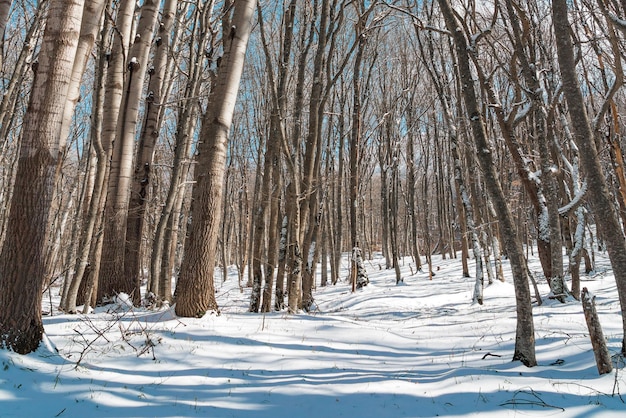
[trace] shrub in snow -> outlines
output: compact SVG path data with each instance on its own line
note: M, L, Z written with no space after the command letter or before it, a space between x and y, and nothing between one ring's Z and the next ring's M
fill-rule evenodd
M114 299L115 304L120 308L124 310L130 309L134 307L133 302L131 297L127 294L122 292L117 295Z

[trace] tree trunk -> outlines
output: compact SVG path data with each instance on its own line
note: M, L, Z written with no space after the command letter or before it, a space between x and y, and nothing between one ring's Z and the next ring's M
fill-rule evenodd
M359 198L358 193L359 189L360 153L362 129L362 116L361 103L362 99L361 86L362 81L361 72L364 51L367 43L367 38L364 33L366 20L366 17L360 16L356 26L355 35L358 40L358 45L355 57L353 69L353 94L352 125L349 146L349 210L351 247L355 248L359 247L358 230L358 208ZM357 272L356 257L352 257L350 273L352 278L352 283L356 283ZM355 287L353 284L353 292Z
M621 352L626 355L626 243L618 215L615 210L610 192L598 157L598 153L585 107L586 103L580 88L570 33L571 28L569 22L567 0L552 0L553 22L556 40L558 60L560 71L563 81L563 92L570 112L572 129L575 141L580 151L580 157L587 176L589 201L596 215L596 221L598 230L605 239L609 256L616 281L621 308L623 327L623 334Z
M106 6L107 0L92 0L86 2L83 12L82 23L77 52L72 71L70 85L61 130L61 137L66 138L69 133L75 108L81 96L81 91L80 91L82 79L84 73L95 42L100 30L102 19L102 15Z
M302 264L302 257L308 257L308 253L314 234L310 231L316 227L311 216L312 209L316 206L314 202L318 195L316 191L319 178L319 157L321 153L321 134L325 99L324 95L326 48L329 41L329 33L332 28L331 21L331 0L322 0L320 18L317 49L313 61L313 82L311 86L309 105L308 130L306 141L300 190L298 195L299 203L299 230L297 234L299 259ZM291 281L295 282L300 291L298 295L298 309L303 305L309 306L312 302L312 282L309 277L304 281L302 268L293 270L298 272L298 277L294 276ZM288 304L293 312L292 301Z
M241 77L247 44L251 29L251 21L257 0L241 0L235 3L231 29L225 32L224 46L225 52L218 70L215 88L211 93L209 107L205 116L198 149L198 165L196 169L196 184L193 191L192 218L191 229L176 288L176 314L185 317L203 316L208 310L217 310L218 306L215 297L214 278L215 258L221 215L222 190L227 152L228 138Z
M88 209L83 222L79 247L72 279L68 287L67 295L62 301L61 306L64 311L70 313L75 313L81 284L85 287L86 283L83 283L93 250L96 244L98 226L102 221L102 210L106 194L104 190L108 167L107 154L102 145L101 135L104 88L103 84L105 60L103 49L99 49L100 54L96 69L92 106L91 142L96 156L96 161L94 185ZM88 300L80 300L87 305Z
M407 209L407 216L409 217L410 227L410 239L409 246L411 254L415 263L416 271L421 271L422 265L419 244L418 222L416 208L416 201L415 197L417 192L416 187L415 158L414 152L413 137L411 136L407 138L407 145L406 149L407 155L407 192L408 196Z
M280 162L281 144L286 140L283 122L286 103L285 90L293 37L293 29L297 1L292 0L285 12L284 34L279 59L280 64L276 82L274 76L275 69L271 65L271 58L264 28L262 9L258 6L258 18L272 92L272 109L270 117L269 137L267 141L264 163L264 172L261 187L261 203L257 209L255 221L256 226L253 244L253 285L250 308L250 312L269 312L271 308L271 299L275 268L278 258L278 229L279 207L278 202L280 191ZM261 294L262 275L261 264L263 258L262 245L267 235L267 254L264 265L265 275L265 284Z
M124 155L132 160L132 148L129 157L128 143L125 151L120 141L114 141L117 137L118 115L123 119L127 109L122 108L122 99L124 95L125 76L129 68L137 68L137 65L131 64L128 54L135 7L135 1L129 0L123 0L117 5L115 26L113 43L107 69L107 78L105 86L105 97L102 132L102 144L110 163L107 176L105 213L103 244L100 264L92 266L99 270L99 281L97 297L98 301L102 303L120 292L132 292L124 275L124 254L126 230L126 220L127 202L112 189L117 188L116 174L122 166L120 159ZM114 145L118 151L116 156L112 157Z
M595 297L590 294L586 287L582 290L581 296L582 306L589 332L589 336L591 341L599 375L610 373L612 370L612 362L610 354L608 350L596 309L595 304Z
M482 115L476 94L470 65L469 48L463 32L456 18L448 0L439 0L439 2L446 25L452 36L455 44L459 75L461 80L463 98L465 105L477 150L478 160L482 169L487 190L494 204L504 239L506 251L510 261L514 282L516 298L517 323L515 349L513 360L519 360L528 367L536 366L534 327L533 323L528 274L522 246L517 234L510 210L499 181L499 175L496 171L489 144L487 140Z
M52 0L50 6L48 18L29 104L25 117L23 135L18 164L15 188L12 198L6 240L0 253L0 334L0 346L24 354L35 351L43 338L43 326L41 317L43 281L45 277L45 255L48 220L54 193L56 167L65 144L60 132L64 108L70 82L70 76L77 48L84 1L62 1Z
M3 65L4 45L5 31L7 23L12 2L12 0L0 0L0 74L3 69Z
M189 156L191 152L195 127L200 110L198 101L192 99L198 97L201 87L202 66L200 62L204 59L204 52L193 54L188 59L195 64L191 66L184 92L185 99L178 108L178 122L176 126L173 168L169 187L163 208L159 217L155 233L150 260L150 279L148 290L156 295L159 301L172 302L171 278L172 278L177 243L179 220L184 199L187 177L190 170ZM203 34L199 41L198 51L206 51L211 32L205 25L212 16L214 0L195 10L194 21L198 32Z
M166 83L167 70L169 66L172 47L171 40L178 0L167 0L164 5L161 21L158 27L153 64L148 72L150 76L147 96L145 100L145 117L137 148L128 206L127 235L124 265L126 278L133 281L138 290L141 286L141 251L145 225L146 207L150 192L151 173L154 156L154 149L159 135L167 92ZM142 18L140 22L138 35L140 43L136 43L138 51L133 46L133 54L138 54L140 62L148 60L155 25L158 15L160 1L145 1L142 7ZM142 81L147 67L147 62L143 62L141 74L137 74L137 82L134 87L140 90L134 91L133 99L138 103L143 85ZM126 134L134 139L138 115L137 111L129 116L135 119L128 127ZM135 304L139 301L140 295L138 291L134 293Z
M289 242L288 231L288 217L286 214L283 218L281 227L279 247L278 258L278 265L275 290L274 309L276 311L280 311L285 308L285 278L287 267L286 262L288 255L287 243Z
M113 146L113 154L108 182L107 212L113 216L107 217L103 254L107 254L107 261L113 260L118 263L115 269L109 270L100 287L100 294L109 297L121 292L131 295L136 306L140 302L139 249L141 226L137 212L128 223L130 194L133 175L134 147L136 131L139 119L139 104L143 89L145 76L148 66L149 54L159 9L160 0L145 0L141 7L141 14L135 39L129 52L120 117L118 121L117 132ZM132 235L128 236L128 229L132 230ZM142 199L141 194L137 198Z

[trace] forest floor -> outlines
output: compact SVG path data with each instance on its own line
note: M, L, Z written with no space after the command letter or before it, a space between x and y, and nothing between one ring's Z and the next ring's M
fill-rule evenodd
M547 299L548 285L539 278L544 304L533 306L538 367L528 368L512 360L515 337L515 298L510 273L505 265L506 283L496 282L485 288L485 305L472 304L473 279L462 278L460 259L433 258L436 275L431 282L425 272L411 272L410 258L402 266L404 284L396 285L393 270L385 270L381 256L367 263L371 284L353 294L346 282L315 290L316 311L291 315L281 312L262 315L247 313L250 289L240 290L234 269L226 282L217 282L217 299L222 312L197 319L177 318L169 308L157 311L111 304L89 315L66 315L56 310L59 288L53 288L44 299L46 341L37 352L22 356L0 349L0 417L275 417L427 417L436 416L527 417L623 417L626 410L626 370L617 368L610 375L598 375L581 305L572 298L563 304ZM596 271L584 276L582 285L595 294L599 316L612 355L619 351L622 335L620 309L614 280L606 255L596 253ZM540 268L534 256L530 268L539 276Z

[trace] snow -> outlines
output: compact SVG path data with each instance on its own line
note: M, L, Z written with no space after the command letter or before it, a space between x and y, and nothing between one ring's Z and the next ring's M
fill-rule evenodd
M311 314L247 314L250 289L239 292L236 271L228 281L216 284L222 315L209 314L202 318L177 318L171 309L156 311L140 308L126 309L124 297L90 315L66 315L53 310L54 315L44 317L46 340L37 352L24 356L0 349L0 417L147 417L151 416L202 417L428 417L433 416L532 417L623 417L626 378L622 370L598 377L581 304L570 298L564 305L546 298L543 305L534 307L538 367L528 368L511 360L515 338L515 298L507 263L504 268L508 283L495 282L484 290L484 305L471 304L474 279L462 277L460 259L442 260L434 256L435 279L429 281L427 273L411 274L410 259L403 260L404 286L396 286L394 270L385 270L380 256L365 262L371 284L353 294L347 282L315 290L317 310ZM612 354L618 351L621 340L621 318L614 280L605 254L597 254L594 276L583 276L583 285L596 295L597 310ZM537 274L540 269L535 257L529 266ZM348 255L343 260L343 278L347 277ZM545 296L550 290L542 279L539 286ZM43 309L51 310L49 301Z

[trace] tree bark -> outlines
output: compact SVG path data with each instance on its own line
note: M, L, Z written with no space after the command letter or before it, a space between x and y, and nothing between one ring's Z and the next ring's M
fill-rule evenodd
M45 252L47 241L47 226L56 183L55 172L65 142L60 136L63 113L70 82L70 76L78 43L84 2L79 0L69 1L52 0L50 7L36 74L24 123L24 129L18 164L15 188L11 203L6 240L0 253L0 346L24 354L35 351L43 338L43 327L41 315L43 282L45 278Z
M193 53L193 48L190 48L192 52L189 60L195 64L191 66L184 92L184 99L178 109L178 122L176 127L174 157L171 179L164 206L159 217L155 233L150 260L150 278L148 291L154 293L160 301L172 302L171 281L176 251L179 227L179 219L184 199L187 178L190 168L190 156L193 140L193 133L199 112L199 102L192 99L198 97L201 88L202 62L204 58L204 53ZM214 0L195 10L194 23L197 32L202 34L199 40L198 51L206 51L211 33L207 25L213 13Z
M595 297L590 294L586 287L584 287L581 293L582 306L589 332L589 336L591 341L599 375L610 373L612 370L612 363L610 353L609 353L598 316L595 304Z
M85 278L90 259L93 263L93 256L98 238L95 232L102 223L102 209L105 203L105 184L108 163L107 154L102 144L101 133L103 113L105 59L103 52L105 44L99 50L99 59L96 64L92 105L91 143L93 147L96 161L95 176L91 198L83 222L79 248L77 252L76 263L72 277L67 290L67 295L61 302L61 308L67 313L75 313L79 299L79 294L81 286L85 288L87 284ZM86 306L90 303L87 299L81 299ZM103 31L105 34L108 23Z
M61 130L61 137L65 138L68 136L72 122L72 117L81 95L80 89L83 75L86 69L87 63L100 30L102 19L102 15L106 6L107 0L92 0L86 2L83 12L82 23L78 46L76 56L72 70L71 79Z
M198 147L198 165L196 169L196 185L193 191L192 213L193 217L189 236L175 292L176 304L175 313L180 316L187 317L203 316L209 310L217 310L218 306L215 297L214 276L215 260L221 215L221 207L225 166L229 133L242 72L247 44L251 29L251 21L256 5L256 0L239 0L234 5L234 11L231 28L225 33L225 52L218 70L215 89L211 93L209 107L204 119Z

